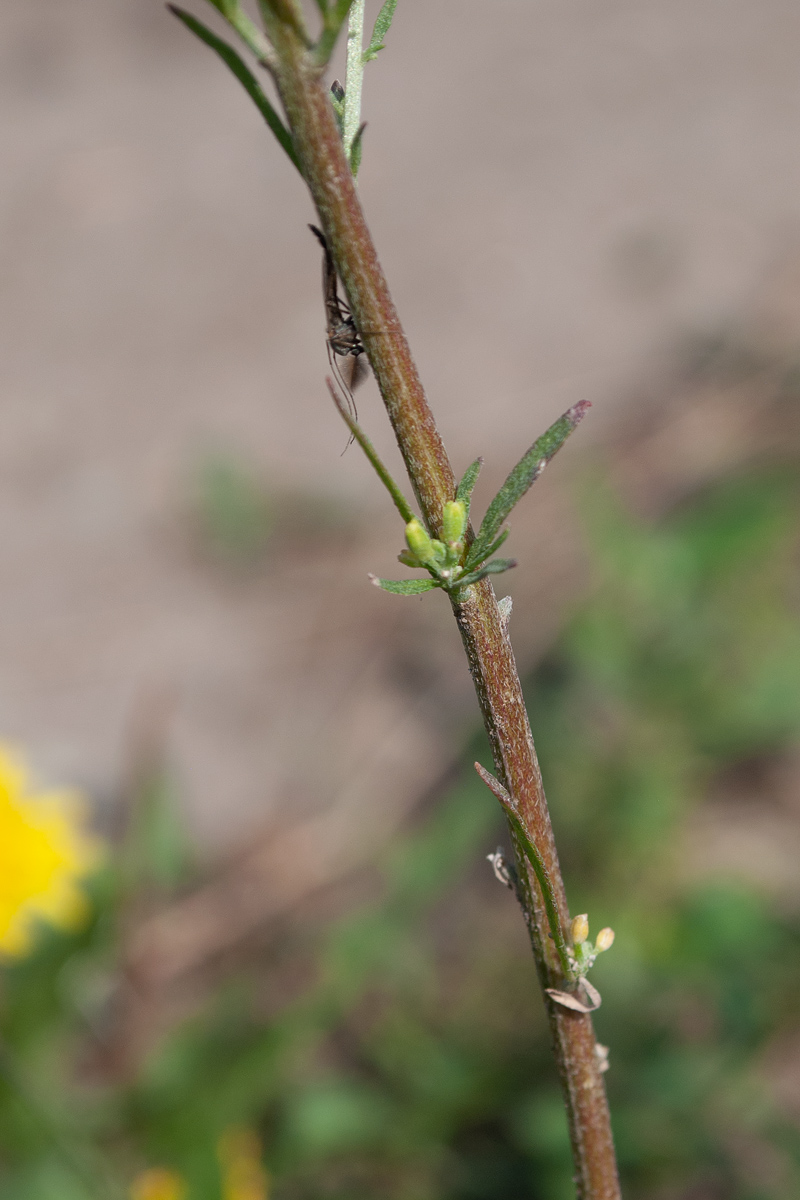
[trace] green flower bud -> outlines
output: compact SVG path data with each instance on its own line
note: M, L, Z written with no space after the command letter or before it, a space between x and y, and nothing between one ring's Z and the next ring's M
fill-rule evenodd
M467 524L467 512L466 505L460 500L448 501L444 506L442 520L443 539L447 544L457 543L462 540Z
M585 942L588 937L589 931L588 914L582 914L573 918L571 925L571 932L573 944L577 946Z
M412 568L416 568L420 566L420 563L416 556L409 549L405 549L398 554L398 561L407 566Z
M447 549L445 545L437 539L431 539L431 545L433 557L437 565L444 565L447 559Z
M408 547L419 563L426 564L435 558L434 547L431 539L418 519L413 518L406 526L405 535Z

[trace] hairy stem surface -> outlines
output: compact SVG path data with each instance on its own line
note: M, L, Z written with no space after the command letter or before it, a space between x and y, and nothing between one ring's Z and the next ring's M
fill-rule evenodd
M326 90L316 66L289 22L270 30L279 60L275 75L302 169L398 441L415 494L431 534L440 536L443 505L454 497L455 479L421 384L366 225ZM515 661L490 582L483 579L452 603L490 741L497 777L513 798L530 839L539 851L551 879L563 929L568 928L568 910L548 809ZM605 1091L595 1054L595 1039L590 1016L567 1010L544 995L565 1099L576 1169L576 1185L580 1200L618 1200L620 1195ZM551 939L539 885L520 847L515 843L517 866L523 885L525 915L542 988L563 988L566 983Z
M364 70L363 55L363 33L365 0L353 0L348 17L348 27L343 128L343 138L346 158L350 161L354 143L357 135L361 119L361 99Z

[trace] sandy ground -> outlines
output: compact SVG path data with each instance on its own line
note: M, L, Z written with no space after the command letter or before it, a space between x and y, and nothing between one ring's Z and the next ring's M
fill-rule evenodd
M406 796L427 787L474 716L470 688L444 605L386 598L366 584L366 570L392 574L401 531L357 453L349 451L326 397L318 248L304 226L314 216L301 186L235 81L156 3L146 0L5 0L0 11L0 378L3 418L0 452L0 734L23 745L46 776L80 783L102 800L118 794L137 721L163 704L165 746L195 831L207 845L230 842L272 813L332 808L356 824L371 806L371 838L388 831ZM792 0L547 0L401 0L388 48L367 76L362 201L456 468L484 453L488 488L553 417L581 397L596 404L585 445L621 419L635 381L677 338L730 323L798 241L800 7ZM301 546L249 575L225 572L198 551L189 511L197 466L210 451L236 456L273 490L310 491L363 511L350 539L331 550ZM569 468L559 464L541 485L540 506L520 522L514 551L524 557L567 503ZM560 597L575 554L550 535L547 595ZM543 632L518 604L514 627L525 657L559 620L551 600ZM392 448L373 391L365 391L361 416L387 454ZM545 573L533 564L518 589L533 597Z

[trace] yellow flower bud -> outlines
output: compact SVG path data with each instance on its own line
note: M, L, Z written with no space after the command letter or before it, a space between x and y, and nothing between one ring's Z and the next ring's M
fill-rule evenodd
M598 934L595 943L595 951L600 952L608 950L614 942L615 934L613 930L609 927L604 927Z
M408 547L420 563L426 563L434 557L434 549L431 539L418 519L414 518L406 525L405 534Z
M579 945L585 942L588 937L589 931L588 914L581 914L573 918L571 925L571 932L573 944Z
M460 542L466 529L467 519L467 512L465 504L461 501L448 501L444 506L442 520L442 532L444 541L449 544Z

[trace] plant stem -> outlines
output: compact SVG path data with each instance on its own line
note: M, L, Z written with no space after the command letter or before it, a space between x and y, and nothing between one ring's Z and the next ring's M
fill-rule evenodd
M377 475L388 491L405 524L407 524L413 519L414 515L398 486L378 455L371 441L354 418L347 410L336 390L333 380L327 378L326 382L335 405L353 437L358 443Z
M348 17L348 26L343 124L343 139L345 155L348 161L351 161L353 147L361 121L361 102L364 70L363 53L363 34L365 10L365 0L353 0Z
M329 100L318 72L291 25L283 23L273 38L278 60L275 76L299 159L396 436L414 490L430 533L440 537L443 505L455 495L455 480L400 324L361 209ZM485 579L451 600L492 749L497 777L512 798L520 820L550 878L562 929L568 928L568 909L542 782L513 653L490 582ZM604 1085L595 1056L595 1039L590 1016L566 1010L544 995L567 1110L580 1200L619 1200L620 1193ZM518 870L523 890L525 914L541 987L563 988L566 984L552 939L548 937L548 919L539 885L512 829Z
M515 811L513 802L508 792L481 764L476 762L475 767L478 774L500 802L505 812L512 835L516 835L517 848L522 851L533 869L541 892L549 925L549 932L555 946L564 980L571 980L576 976L569 960L568 950L561 921L561 915L551 880L544 863L536 847L528 838L524 828Z

